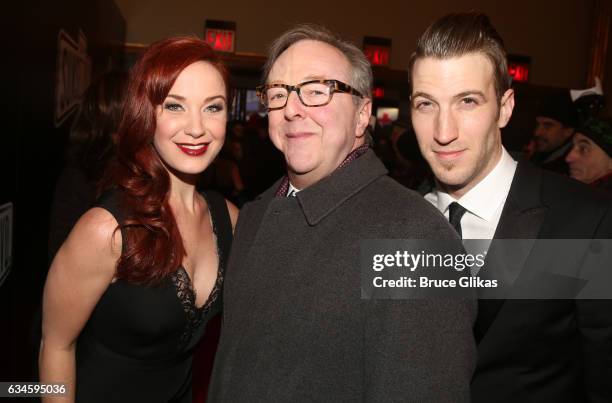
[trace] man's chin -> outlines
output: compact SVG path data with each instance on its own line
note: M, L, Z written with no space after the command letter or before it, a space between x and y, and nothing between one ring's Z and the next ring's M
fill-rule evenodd
M535 145L535 152L538 153L546 153L550 151L551 151L552 147L546 142L536 142Z
M585 179L584 175L583 175L579 172L572 172L570 169L569 176L572 178L576 180L584 183L588 183Z
M443 165L437 165L433 171L437 179L442 182L454 185L460 184L464 176L461 169L456 165L449 166Z
M289 163L291 162L287 161L287 169L288 173L299 176L307 174L313 170L313 167L309 164Z
M458 167L454 166L449 168L440 166L434 170L434 174L438 183L442 185L443 187L454 190L460 189L466 185L467 179L469 176Z

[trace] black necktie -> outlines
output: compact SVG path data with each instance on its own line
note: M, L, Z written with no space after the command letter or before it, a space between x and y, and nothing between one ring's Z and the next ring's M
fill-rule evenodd
M462 231L460 221L463 216L467 210L457 202L452 202L449 206L449 222L455 229L461 238L462 236Z

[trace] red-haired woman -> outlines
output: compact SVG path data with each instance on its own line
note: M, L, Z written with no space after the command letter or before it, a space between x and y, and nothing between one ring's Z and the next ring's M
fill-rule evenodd
M195 186L198 175L208 167L222 147L225 136L228 102L227 72L207 44L200 39L181 37L163 40L150 46L132 71L124 110L118 133L117 160L109 172L109 187L94 207L82 216L53 260L46 283L43 302L43 332L40 357L41 382L59 382L68 384L67 401L100 402L191 402L191 359L194 348L203 333L205 322L219 310L223 274L237 209L216 193L198 193Z

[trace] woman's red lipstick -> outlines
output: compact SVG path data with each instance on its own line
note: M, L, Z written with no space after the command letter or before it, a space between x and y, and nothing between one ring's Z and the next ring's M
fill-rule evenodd
M200 156L204 154L207 150L208 146L208 144L200 144L196 145L184 144L177 144L177 146L181 151L190 156Z

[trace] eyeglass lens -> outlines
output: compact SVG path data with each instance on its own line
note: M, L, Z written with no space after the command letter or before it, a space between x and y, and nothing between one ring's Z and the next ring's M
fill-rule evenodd
M317 106L326 104L329 100L331 93L331 89L327 84L321 83L310 83L299 87L299 95L302 102L307 106ZM288 96L289 96L287 88L281 87L271 87L266 90L266 94L267 106L270 108L276 108L285 106Z

